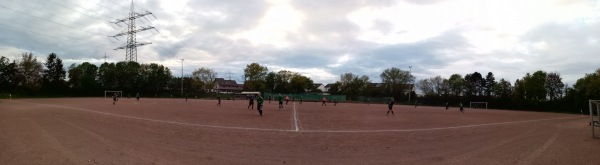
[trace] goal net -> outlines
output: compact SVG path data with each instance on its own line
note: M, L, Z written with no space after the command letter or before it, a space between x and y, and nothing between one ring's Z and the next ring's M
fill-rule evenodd
M470 102L470 108L473 109L487 109L488 105L488 103L486 102Z
M592 137L594 138L598 138L597 134L600 133L600 100L589 100L589 105L590 121L590 125L592 133Z
M122 99L122 91L104 91L104 97L107 98L107 97L112 98L112 95L115 93L117 93L117 97L120 99Z

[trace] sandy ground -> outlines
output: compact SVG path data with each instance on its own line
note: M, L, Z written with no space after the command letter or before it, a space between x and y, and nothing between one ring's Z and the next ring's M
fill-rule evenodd
M591 138L591 129L587 124L590 116L564 114L494 110L477 110L467 109L463 114L454 107L447 111L442 107L418 107L398 105L394 107L395 116L386 116L387 105L342 103L335 106L312 102L290 102L279 111L276 102L265 101L264 116L259 118L257 110L247 109L248 102L241 100L222 100L222 106L216 106L217 100L145 99L140 101L122 99L113 105L111 100L102 98L62 98L58 99L32 99L0 100L0 164L600 164L600 139Z

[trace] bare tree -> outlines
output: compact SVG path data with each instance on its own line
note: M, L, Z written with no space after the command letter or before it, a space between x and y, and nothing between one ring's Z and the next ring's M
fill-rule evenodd
M36 90L40 88L41 84L43 69L42 63L38 62L36 58L34 57L33 57L32 53L24 53L23 52L21 61L19 61L19 67L18 65L19 72L19 76L21 80L21 81L20 85L31 90Z
M193 79L198 80L196 81L202 82L202 90L206 91L208 89L212 88L214 81L217 75L217 74L213 69L201 67L201 68L196 69L192 74Z
M405 89L410 87L410 83L414 78L414 76L410 75L410 71L404 71L394 67L384 70L380 75L380 77L385 88L386 88L386 92L388 92L396 96L403 93Z

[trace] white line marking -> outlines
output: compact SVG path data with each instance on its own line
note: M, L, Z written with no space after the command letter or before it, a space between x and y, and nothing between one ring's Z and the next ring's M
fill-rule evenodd
M296 107L294 102L293 107L293 114L294 128L296 129L293 129L297 132L299 131L298 122L297 112Z
M430 128L416 129L404 129L382 130L302 130L302 132L313 133L375 133L398 132L408 132L431 131L436 130L455 129L487 126L502 125L533 122L552 120L557 120L575 118L582 118L579 116L574 117L569 117L553 118L532 120L518 121L509 122L491 123L470 125L447 127ZM299 132L295 130L283 129L254 128L248 127L222 126L214 125L197 124L180 122L152 119L129 116L109 113L79 108L63 106L47 104L34 103L18 101L13 101L15 102L38 105L44 106L55 107L83 111L111 116L121 117L125 118L162 123L192 126L212 128L229 129L243 130L262 131L285 132Z
M407 132L428 131L436 130L455 129L463 128L480 127L485 126L502 125L533 122L551 120L556 120L574 118L581 118L576 116L577 117L566 117L556 118L540 119L534 120L516 121L508 122L490 123L482 124L466 125L462 126L442 127L434 128L412 129L407 129L385 130L306 130L302 132L308 132L329 133L367 133L388 132Z

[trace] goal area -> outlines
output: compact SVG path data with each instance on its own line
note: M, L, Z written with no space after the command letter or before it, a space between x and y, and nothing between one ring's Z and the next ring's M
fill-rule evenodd
M598 134L600 133L600 100L589 100L589 105L590 121L589 126L590 124L592 136L594 138L599 138Z
M470 102L470 108L473 109L487 109L488 107L488 102Z
M120 99L122 99L122 91L111 91L105 90L104 93L104 97L107 98L107 97L112 98L112 95L115 93L117 93L117 97Z

